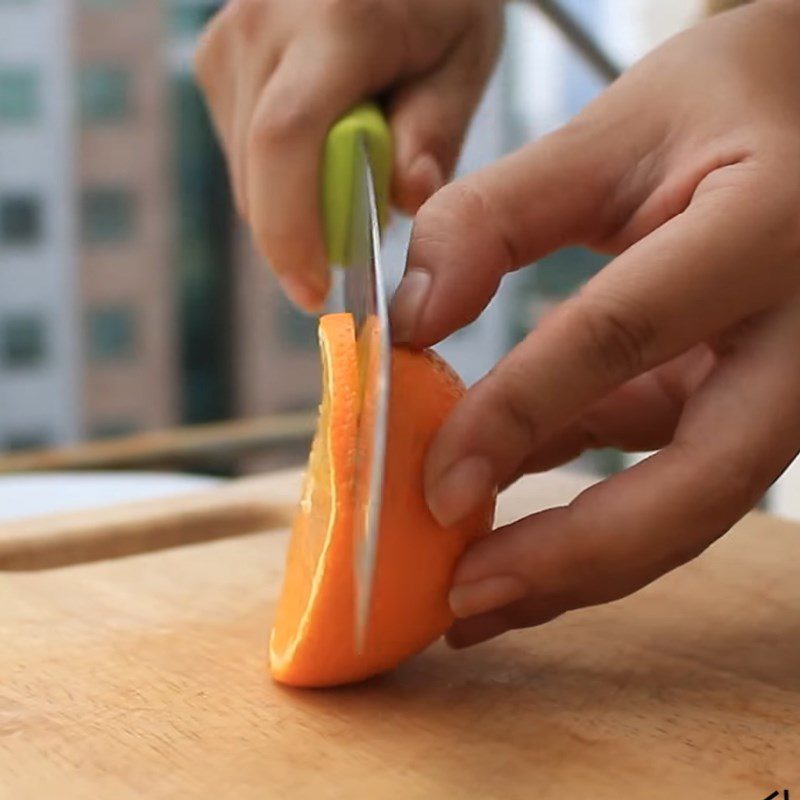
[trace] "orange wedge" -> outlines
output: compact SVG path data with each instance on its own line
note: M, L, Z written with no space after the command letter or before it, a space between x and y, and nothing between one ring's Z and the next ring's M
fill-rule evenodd
M355 644L354 530L353 525L356 432L360 410L358 363L354 325L350 314L330 314L321 318L319 332L323 374L323 395L299 510L294 521L282 592L277 605L270 645L271 673L276 680L294 686L321 687L358 681L390 669L439 638L453 620L446 601L456 561L470 542L490 532L495 502L489 502L452 529L442 529L430 514L423 496L422 471L425 453L439 426L465 391L461 380L436 353L395 347L392 351L390 403L381 526L371 612L364 647L358 653Z

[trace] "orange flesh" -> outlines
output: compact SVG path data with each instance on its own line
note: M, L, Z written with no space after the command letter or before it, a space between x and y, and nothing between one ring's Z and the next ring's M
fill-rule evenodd
M332 323L321 327L319 336L323 371L322 384L323 390L316 433L313 440L298 512L295 518L286 564L286 583L293 585L293 592L282 592L275 618L298 621L297 629L291 624L274 627L270 645L273 664L289 659L303 631L312 600L315 583L319 584L326 545L330 544L333 526L336 521L336 484L338 476L335 465L331 463L331 432L336 426L332 420L334 413L347 416L342 420L345 436L349 428L355 435L356 419L357 409L352 401L348 404L347 397L334 401L333 388L337 383L351 386L356 373L355 352L350 359L347 355L355 341L355 330L349 315L334 315L338 318ZM346 469L340 458L338 467Z
M293 527L282 593L277 606L270 646L271 673L276 680L296 686L326 686L360 680L393 667L437 639L453 621L446 599L456 561L471 541L490 532L494 499L454 528L445 530L432 518L423 498L422 468L428 444L465 389L449 367L433 353L394 348L392 354L388 436L380 537L372 604L365 649L355 652L354 534L353 515L360 386L354 327L351 315L333 314L320 319L320 334L323 368L323 397L300 506Z

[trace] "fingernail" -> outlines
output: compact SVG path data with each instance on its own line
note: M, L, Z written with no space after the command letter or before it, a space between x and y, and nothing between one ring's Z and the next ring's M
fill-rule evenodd
M328 289L327 276L319 276L313 273L300 280L296 276L288 274L277 276L285 293L294 304L307 311L312 312L319 311L324 304Z
M472 456L457 463L441 476L426 493L429 509L441 526L448 527L461 519L495 490L495 482L491 465L484 457Z
M390 315L393 340L397 343L408 343L412 341L414 329L424 307L431 283L430 273L421 269L412 268L407 271L396 291L391 304Z
M449 593L449 604L454 616L461 618L465 618L497 609L522 598L529 592L526 584L521 578L511 575L499 575L456 586Z
M419 190L420 198L420 205L444 185L444 177L438 161L429 153L422 153L415 158L411 164L408 174L410 183Z

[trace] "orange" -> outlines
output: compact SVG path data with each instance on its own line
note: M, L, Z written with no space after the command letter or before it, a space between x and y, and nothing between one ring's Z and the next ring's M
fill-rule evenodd
M380 536L371 609L364 646L358 652L355 639L354 533L353 529L356 432L361 411L357 351L353 320L350 314L333 314L321 317L319 335L323 373L323 396L300 504L293 526L281 596L278 601L270 645L271 673L276 680L294 686L321 687L358 681L390 669L438 639L453 620L446 600L456 562L470 542L490 532L494 509L493 499L452 529L442 528L430 514L423 496L422 469L427 448L439 427L465 390L458 376L434 352L393 347L391 361L391 386Z

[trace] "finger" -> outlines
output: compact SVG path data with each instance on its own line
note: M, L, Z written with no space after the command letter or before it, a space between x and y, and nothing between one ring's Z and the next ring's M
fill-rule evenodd
M490 611L463 618L457 618L445 635L447 643L455 649L461 649L475 645L496 637L512 629L539 625L551 621L561 615L563 611L553 609L551 604L546 602L538 605L526 598L516 602L510 603L506 606Z
M506 612L502 609L477 615L466 619L457 619L446 633L445 637L448 644L455 649L460 649L471 646L495 637L507 631L512 627L508 620Z
M226 4L216 15L206 28L198 45L195 61L195 73L208 101L213 122L226 154L237 212L246 216L245 164L247 134L254 107L261 89L275 68L283 41L287 39L288 31L281 29L280 16L274 14L274 3L269 0L239 0Z
M214 17L206 27L198 43L194 59L194 72L198 83L203 91L214 128L226 154L231 155L233 148L233 124L237 82L232 68L235 61L234 49L231 44L232 40L229 32L232 22L235 4L231 3L224 6ZM235 185L234 164L228 159L228 165L231 183Z
M386 20L381 14L373 15L370 9L387 8L387 4L330 4L328 12L289 46L273 76L259 98L248 135L247 160L247 205L256 243L277 274L290 298L308 310L319 308L328 291L329 277L321 224L320 189L320 166L324 140L333 122L364 97L370 96L388 83L400 66L396 45L386 44Z
M626 381L670 359L771 304L791 291L798 266L792 251L791 231L770 198L755 209L749 197L762 186L758 172L744 165L729 177L725 187L701 194L689 208L619 256L588 283L580 294L559 306L483 380L470 390L440 431L427 457L425 479L430 508L443 525L452 524L512 475L528 454L551 434L572 422L588 407ZM767 232L770 248L764 249L764 236L754 236L753 231Z
M248 193L248 171L247 167L249 139L253 116L262 90L276 69L278 61L278 53L265 54L257 69L245 62L252 57L248 49L241 45L236 51L237 69L237 83L228 157L233 182L234 194L237 210L244 218L249 220Z
M393 299L391 310L394 339L420 346L432 344L476 318L494 294L504 274L565 245L604 239L628 216L649 187L632 177L627 165L635 159L625 137L608 138L597 124L576 122L475 173L445 187L423 205L415 221L407 259L407 272Z
M535 514L509 526L473 546L457 567L450 603L457 617L491 614L492 623L483 622L455 636L463 644L512 628L548 620L570 609L619 599L699 554L748 511L800 450L800 381L795 344L800 328L800 302L752 323L731 346L717 368L689 402L672 443L653 457L585 491L570 506ZM512 592L515 581L527 586L523 598L519 588ZM496 590L493 596L482 585L488 581Z
M392 195L396 206L413 215L425 201L444 184L454 170L467 128L480 99L487 79L493 67L500 40L499 18L487 8L484 22L468 27L439 68L412 82L395 94L390 107L389 118L394 140L394 161Z
M671 442L686 400L706 378L715 364L714 354L707 346L701 345L653 371L633 379L605 398L597 402L575 421L537 446L525 459L509 483L526 473L545 471L561 465L576 458L588 449L611 447L630 452L638 452L658 449Z
M631 116L617 96L620 92L625 100L625 76L566 126L499 161L444 188L420 209L412 234L405 277L395 295L391 310L395 340L420 346L432 344L476 318L494 294L503 275L561 247L578 243L597 245L613 241L624 247L619 235L639 209L651 205L648 198L662 195L663 123L652 115ZM672 191L672 201L656 204L662 211L679 205L679 194L690 197L692 187L682 187L682 191ZM662 221L657 214L647 214L652 228ZM647 232L641 224L636 229Z

